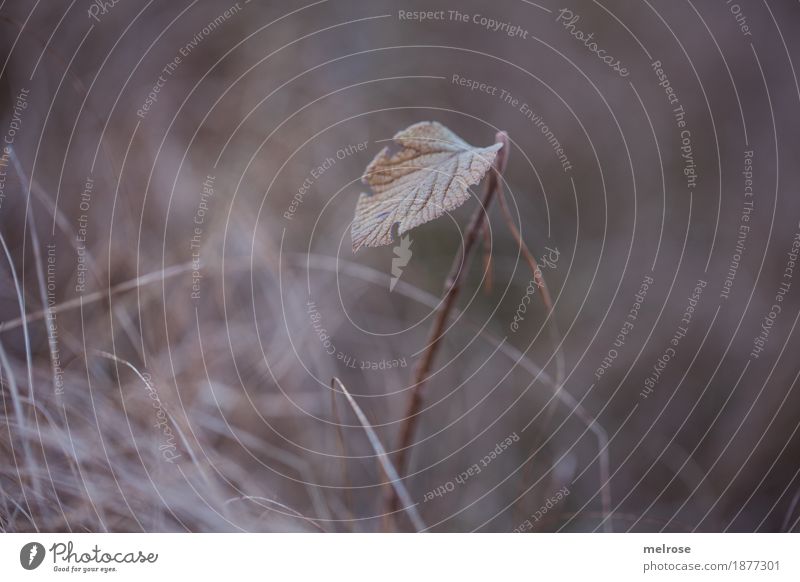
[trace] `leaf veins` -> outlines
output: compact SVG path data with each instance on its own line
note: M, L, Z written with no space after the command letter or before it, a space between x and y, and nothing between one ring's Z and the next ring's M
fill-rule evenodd
M468 187L479 183L491 166L502 143L480 148L472 146L438 122L419 122L396 134L392 139L403 148L393 155L389 156L389 148L384 148L367 167L362 181L371 187L372 195L362 193L358 200L351 229L353 252L364 246L376 247L393 243L393 225L398 224L398 237L415 227L435 219L463 204L469 197Z

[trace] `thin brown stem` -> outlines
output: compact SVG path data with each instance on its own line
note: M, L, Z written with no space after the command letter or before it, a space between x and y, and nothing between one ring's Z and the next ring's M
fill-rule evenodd
M444 287L444 298L438 309L427 340L427 346L416 369L410 397L399 437L396 465L401 476L406 473L409 454L423 399L423 390L432 368L434 360L442 341L449 316L456 302L460 289L463 276L467 271L477 242L481 234L489 207L501 182L501 177L507 162L509 145L507 133L498 131L496 142L504 144L497 154L487 180L481 205L474 212L465 236L464 243L454 259ZM393 492L389 501L390 511L396 511L399 500Z
M554 318L554 304L550 292L537 261L524 242L507 205L502 184L498 184L498 196L501 208L509 229L525 259L533 275L535 283L540 290L543 303L548 312L548 325L555 351L556 363L556 385L560 386L564 380L565 368L565 360L561 346L562 341L560 332Z
M483 247L484 269L485 276L484 281L484 290L487 295L491 295L493 287L492 245L492 241L490 229L487 222L485 222L482 230L483 234Z

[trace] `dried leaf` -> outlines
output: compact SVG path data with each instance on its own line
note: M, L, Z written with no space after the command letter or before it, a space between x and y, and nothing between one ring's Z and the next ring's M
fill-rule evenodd
M480 181L491 166L502 143L498 143L482 148L473 147L444 126L436 122L420 122L396 134L393 139L404 149L390 156L388 148L384 148L367 167L363 180L373 191L372 196L362 193L357 204L351 230L354 253L364 245L374 247L393 243L393 225L398 224L398 237L415 227L430 221L460 206L469 198L468 188Z

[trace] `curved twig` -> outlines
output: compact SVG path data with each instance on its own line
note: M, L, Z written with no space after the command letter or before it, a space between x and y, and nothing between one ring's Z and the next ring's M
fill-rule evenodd
M486 185L482 203L474 212L465 236L464 243L454 260L444 287L444 298L439 307L427 341L427 346L416 369L411 394L398 441L397 465L401 474L405 474L414 433L422 405L422 393L444 335L446 324L457 299L464 273L467 272L472 253L480 236L489 207L497 191L508 160L509 141L506 132L498 132L495 140L504 146L498 151ZM391 510L397 508L398 499L393 495L389 502Z

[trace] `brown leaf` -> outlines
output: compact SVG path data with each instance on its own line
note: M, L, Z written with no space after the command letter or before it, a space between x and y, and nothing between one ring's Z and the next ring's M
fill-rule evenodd
M502 143L498 143L482 148L473 147L444 126L436 122L419 122L396 134L393 138L403 149L390 157L388 148L384 148L367 167L362 181L371 187L373 195L360 194L351 231L354 253L364 245L373 247L390 244L393 240L392 226L398 224L398 237L415 227L430 221L460 206L469 198L468 188L480 181L491 166Z

